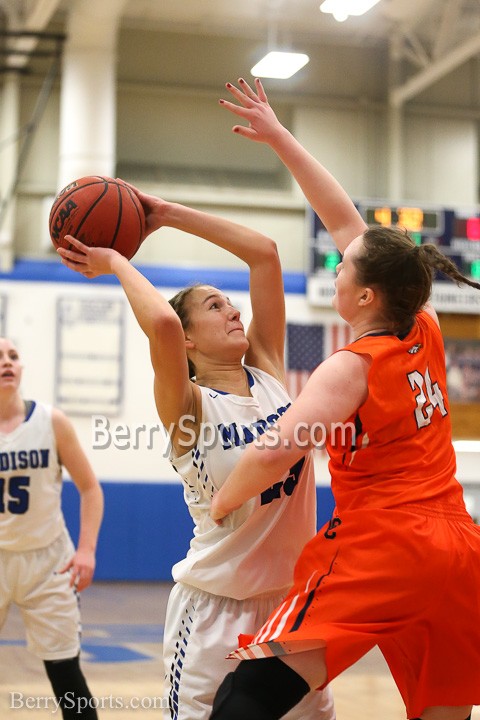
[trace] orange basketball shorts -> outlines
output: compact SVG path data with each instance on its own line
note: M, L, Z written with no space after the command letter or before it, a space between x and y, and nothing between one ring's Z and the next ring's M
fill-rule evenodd
M232 657L247 659L300 651L325 646L328 683L377 644L382 651L406 706L408 717L419 716L427 706L480 704L480 529L463 510L446 513L419 506L405 506L401 509L375 509L347 511L340 517L333 517L306 546L296 566L293 587L284 601L272 614L257 634L242 641L243 647L232 653Z

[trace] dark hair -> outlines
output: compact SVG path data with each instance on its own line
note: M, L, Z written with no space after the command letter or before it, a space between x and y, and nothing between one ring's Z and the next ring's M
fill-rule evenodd
M170 299L169 303L176 313L181 321L182 327L184 330L188 330L190 322L188 302L187 301L194 289L203 286L200 282L183 289ZM188 362L189 375L190 379L196 376L195 367L189 358L187 358Z
M465 284L480 290L480 285L462 275L455 264L431 243L416 245L405 230L397 228L373 227L365 231L363 235L364 251L355 257L354 261L357 272L357 281L360 285L375 288L382 294L384 301L385 320L394 332L400 334L408 332L413 323L415 315L426 304L430 297L435 269L453 279L458 285Z

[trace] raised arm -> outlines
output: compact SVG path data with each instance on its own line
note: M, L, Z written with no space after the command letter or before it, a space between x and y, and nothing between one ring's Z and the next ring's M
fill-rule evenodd
M154 196L143 193L133 186L130 186L137 195L145 210L148 233L163 226L171 227L201 238L233 254L248 265L250 274L250 297L252 309L252 320L247 333L250 345L245 358L247 363L265 370L284 381L284 356L285 322L284 295L281 267L276 245L272 239L256 231L213 214L207 213L176 203L167 202Z
M232 131L246 138L269 145L292 174L302 189L306 198L320 218L331 235L338 249L342 253L351 240L361 234L367 227L348 195L336 180L294 137L279 121L271 107L261 82L257 78L255 82L256 92L243 80L239 79L240 90L229 82L226 86L228 90L240 104L236 104L223 99L219 102L234 114L248 122L248 126L235 124Z
M168 302L148 280L124 257L112 249L89 247L69 235L68 240L76 250L61 248L57 250L66 266L90 278L106 274L114 274L119 280L135 315L139 325L149 340L151 360L155 376L155 397L159 417L166 428L177 424L183 415L195 415L196 401L196 389L189 379L184 332L179 318Z
M98 535L103 515L103 493L91 466L80 444L72 424L68 418L58 409L54 408L52 412L52 420L60 462L68 471L80 494L80 529L77 547L75 554L61 571L65 572L70 571L71 575L70 584L75 585L80 592L92 583L95 566L95 557Z

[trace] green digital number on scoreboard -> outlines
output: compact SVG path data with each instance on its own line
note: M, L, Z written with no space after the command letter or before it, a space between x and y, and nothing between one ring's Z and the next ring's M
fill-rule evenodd
M433 243L456 264L462 274L475 280L480 281L480 208L468 209L432 207L404 203L396 205L381 201L361 201L355 205L369 227L379 226L404 228L416 244ZM307 285L310 278L314 279L320 298L320 304L329 299L333 293L333 278L341 257L324 225L312 209L308 207L309 245L309 265L307 271ZM437 272L433 288L448 287L452 301L451 311L460 306L460 301L453 301L454 282ZM472 307L478 307L472 300Z

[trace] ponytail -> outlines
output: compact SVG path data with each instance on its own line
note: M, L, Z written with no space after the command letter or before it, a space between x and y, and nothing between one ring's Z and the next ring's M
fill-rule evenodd
M455 264L433 244L416 245L405 230L399 228L371 227L363 235L364 252L359 253L354 260L357 273L357 282L362 286L375 288L383 296L384 320L394 333L401 334L408 332L413 323L416 313L420 311L430 298L435 271L439 271L450 278L459 285L464 284L480 290L480 284L463 276Z
M421 262L439 271L450 278L459 286L465 284L480 290L480 284L462 275L457 267L449 258L439 251L436 245L428 243L417 247L418 252Z

